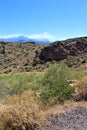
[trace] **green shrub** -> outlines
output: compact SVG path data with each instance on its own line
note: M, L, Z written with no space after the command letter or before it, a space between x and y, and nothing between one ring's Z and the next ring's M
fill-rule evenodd
M7 80L1 80L0 83L0 99L4 97L9 95L12 90L11 86L10 85Z
M6 69L2 72L8 74L9 73L13 70L10 69Z
M35 63L38 64L41 62L41 59L38 57L35 58Z
M54 100L55 98L58 103L58 101L60 102L64 102L66 100L71 98L73 91L74 93L74 88L71 87L67 81L69 78L70 80L71 72L68 67L63 64L58 65L56 64L52 66L47 70L47 72L45 74L43 79L42 80L42 87L43 85L42 91L40 95L43 102L48 103L50 103L50 99L54 98Z
M25 68L27 72L32 71L33 71L33 67L31 66L26 66Z
M24 73L22 74L17 73L19 74L13 74L5 75L0 77L0 98L4 98L8 96L14 95L15 94L19 94L24 91L27 90L32 90L36 92L37 91L40 89L40 80L42 76L39 75L41 74L33 73L33 72L29 74Z

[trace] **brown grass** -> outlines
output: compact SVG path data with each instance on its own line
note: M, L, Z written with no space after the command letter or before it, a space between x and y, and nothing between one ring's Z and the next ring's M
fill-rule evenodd
M83 78L77 82L77 84L75 86L76 92L74 98L75 96L75 100L86 100L87 98L87 77L85 77Z
M0 123L1 123L0 125L5 127L6 128L11 128L11 129L15 127L15 128L17 127L18 129L27 126L33 129L38 125L39 127L42 124L45 119L51 115L53 115L58 114L70 109L77 107L86 107L87 109L87 103L84 101L81 102L67 101L63 104L59 104L58 106L58 104L53 106L45 106L40 102L35 97L33 93L34 92L28 91L23 92L22 94L13 96L8 98L8 99L3 100L0 104Z
M40 108L34 96L32 92L28 91L23 93L22 94L11 97L9 97L6 101L5 99L2 103L4 104L2 105L1 103L0 107L1 105L0 112L1 112L0 117L0 122L2 122L6 127L8 126L12 128L15 125L22 127L24 123L31 124L39 124L40 120L39 122L40 119L39 114Z

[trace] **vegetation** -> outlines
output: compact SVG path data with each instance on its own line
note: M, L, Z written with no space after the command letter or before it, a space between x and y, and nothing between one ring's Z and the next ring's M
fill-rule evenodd
M52 109L53 108L52 106L56 104L64 103L63 106L66 102L66 101L72 98L72 100L75 99L75 101L80 100L86 100L87 98L87 73L87 68L83 69L71 70L64 64L55 64L51 66L44 72L36 72L20 73L8 74L0 75L0 129L3 130L23 129L30 129L34 130L39 125L41 125L41 122L48 116L47 113L48 109ZM70 81L72 80L74 86L72 87L69 81ZM75 81L75 86L74 83L74 79ZM58 107L57 110L59 109Z
M25 91L26 90L30 90L28 89L33 90L38 88L38 84L37 86L38 82L39 79L41 74L39 73L40 74L36 73L32 72L33 73L29 73L15 74L11 74L3 76L0 77L0 97L3 98L3 97L15 94L20 94L20 93Z
M35 63L38 64L41 62L40 58L38 57L35 58Z
M43 79L42 82L43 87L41 95L42 102L43 101L46 103L52 101L52 97L53 98L57 101L56 102L60 101L58 102L64 102L66 100L71 98L73 91L74 93L74 88L71 87L67 81L68 80L69 80L71 75L69 74L71 73L68 67L63 64L57 65L56 63L55 65L50 67L45 74Z
M39 117L40 115L38 114L41 109L40 107L41 105L35 95L36 95L35 92L36 94L38 89L39 91L39 76L40 78L42 74L38 73L33 73L34 72L30 73L11 74L0 76L0 112L3 112L0 115L0 129L3 130L8 130L19 129L26 128L31 129L33 130L36 125L37 127L38 122L40 122L41 118ZM2 119L1 117L2 115Z
M80 81L78 81L78 82L75 87L76 87L76 93L74 95L74 99L77 101L83 100L87 100L87 77L83 77L85 78L80 79Z

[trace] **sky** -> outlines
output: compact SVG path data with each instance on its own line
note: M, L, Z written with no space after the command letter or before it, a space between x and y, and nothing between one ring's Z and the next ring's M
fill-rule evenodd
M49 41L61 40L70 38L77 37L87 36L87 0L0 0L0 37L4 38L20 36L21 35L26 36L30 38L45 38L51 40Z

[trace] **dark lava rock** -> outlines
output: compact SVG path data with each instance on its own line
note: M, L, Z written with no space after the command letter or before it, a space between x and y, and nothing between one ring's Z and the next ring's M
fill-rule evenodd
M66 58L68 54L67 50L64 48L62 43L61 42L57 42L53 44L52 44L47 47L46 47L41 51L40 55L40 59L43 60L49 61L52 60L57 60L55 61L60 60L61 60Z
M82 53L87 53L87 37L82 37L80 38L76 38L70 39L63 41L58 41L53 43L42 49L42 50L39 56L40 59L46 62L46 61L50 61L54 60L57 61L62 60L67 58L67 56L76 56L84 54Z

